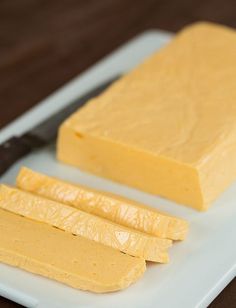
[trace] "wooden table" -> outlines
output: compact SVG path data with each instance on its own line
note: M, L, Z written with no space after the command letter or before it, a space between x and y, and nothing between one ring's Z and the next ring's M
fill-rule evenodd
M199 20L216 21L236 28L236 0L183 0L179 1L167 0L71 0L23 0L19 1L1 0L0 5L0 120L0 127L2 127L44 98L59 87L120 45L142 31L152 28L159 28L175 32L188 23ZM212 308L220 307L232 308L236 306L236 281L234 280L218 297L211 305ZM0 307L18 307L15 303L0 298Z

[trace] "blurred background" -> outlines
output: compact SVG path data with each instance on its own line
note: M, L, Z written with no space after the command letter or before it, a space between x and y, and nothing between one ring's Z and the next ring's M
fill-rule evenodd
M220 23L236 28L236 0L142 0L0 0L0 127L2 127L31 107L68 81L79 74L97 61L122 44L141 32L150 29L158 28L173 32L180 30L185 25L198 20L206 20ZM236 307L236 283L234 280L211 305L211 308L221 307L226 308ZM17 307L15 303L0 298L0 307Z
M44 98L53 91L84 70L117 47L137 34L151 28L159 28L173 32L177 31L187 24L199 20L207 20L217 22L236 27L236 0L230 0L106 0L4 0L0 0L0 127L1 127Z

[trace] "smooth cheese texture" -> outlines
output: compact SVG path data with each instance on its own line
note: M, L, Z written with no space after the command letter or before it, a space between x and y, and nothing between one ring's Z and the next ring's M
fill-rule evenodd
M99 191L93 190L89 188L71 184L52 177L44 175L23 167L20 171L17 177L17 186L21 189L31 192L58 202L64 203L79 209L107 219L119 224L162 238L168 238L174 240L182 240L185 238L188 231L188 224L186 220L171 216L166 213L159 212L153 208L145 206L133 201L111 194Z
M13 212L38 221L44 222L73 234L82 236L89 239L111 247L133 256L141 257L149 261L164 263L169 261L167 250L172 244L172 240L161 239L114 223L99 217L87 213L66 205L42 198L20 190L3 185L0 185L0 208Z
M206 210L211 202L236 178L236 57L236 32L229 28L209 23L197 23L185 28L175 37L172 42L153 55L142 64L111 86L102 94L89 102L65 121L60 128L58 143L58 158L62 161L88 171L138 188L144 191L163 196L199 210Z
M37 274L59 281L75 288L101 293L115 291L128 287L132 283L139 279L145 271L145 259L132 257L113 249L94 242L79 236L75 236L45 224L33 221L0 209L0 262L21 268L33 273Z

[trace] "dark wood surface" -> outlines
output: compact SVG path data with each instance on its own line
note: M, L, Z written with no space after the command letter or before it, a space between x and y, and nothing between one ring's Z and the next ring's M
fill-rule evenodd
M159 28L175 32L187 24L199 20L207 20L217 22L236 27L236 0L184 0L180 1L166 0L98 0L0 0L0 127L2 127L33 106L66 82L83 71L98 60L135 35L147 29L154 28ZM218 297L211 305L211 308L236 308L236 281L234 280ZM0 298L0 307L18 307L15 303Z

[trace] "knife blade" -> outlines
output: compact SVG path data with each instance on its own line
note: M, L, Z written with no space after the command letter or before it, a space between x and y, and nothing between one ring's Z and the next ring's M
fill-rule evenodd
M115 81L121 76L117 76L101 84L91 90L81 97L77 99L51 116L47 118L42 122L33 128L29 131L21 135L16 136L12 136L11 138L0 144L0 176L4 174L13 164L21 158L33 151L51 143L56 139L58 129L61 123L74 112L79 108L83 106L87 101L96 96L100 94Z

